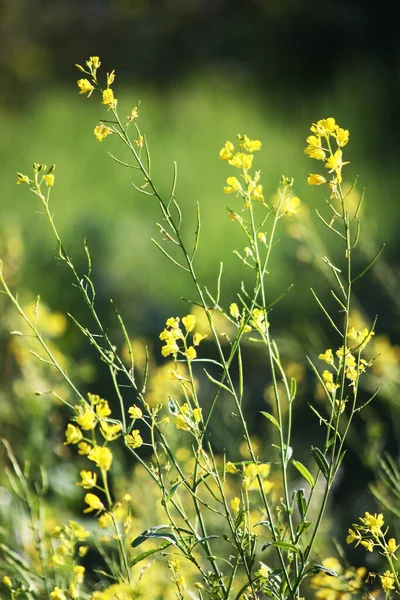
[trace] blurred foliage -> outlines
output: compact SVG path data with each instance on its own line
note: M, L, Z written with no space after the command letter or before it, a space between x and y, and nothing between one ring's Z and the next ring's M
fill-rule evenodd
M237 133L245 133L263 140L263 152L259 159L267 197L272 197L281 174L295 177L295 189L305 210L288 228L289 237L277 247L270 282L272 298L294 282L296 287L276 309L275 319L283 351L299 375L305 398L317 395L304 368L304 353L332 346L332 335L313 302L306 287L323 288L326 282L317 254L326 241L323 229L312 216L321 195L305 186L309 167L303 153L308 122L333 114L352 134L349 150L352 177L360 173L359 190L366 186L366 230L361 248L366 261L384 240L388 245L365 285L363 280L356 292L359 302L359 317L369 323L379 314L374 343L378 358L365 390L365 397L379 385L381 392L354 430L345 470L333 502L341 507L336 518L337 536L342 539L350 521L349 506L355 519L371 501L367 489L384 448L396 456L400 421L398 404L400 321L397 223L400 216L397 199L399 150L396 123L398 102L400 42L396 31L395 4L340 0L257 0L246 2L190 0L92 0L20 1L4 0L0 4L0 117L2 121L0 187L1 254L22 297L34 307L36 294L41 295L50 315L70 312L79 318L83 312L75 291L55 258L54 242L33 198L15 187L15 173L29 171L34 160L57 164L57 189L52 200L56 219L77 265L84 264L83 240L86 236L92 254L99 309L111 331L115 325L108 299L113 298L133 338L146 338L158 356L158 336L167 315L183 312L180 297L191 298L193 291L148 241L158 235L156 208L130 188L130 174L109 159L107 150L113 151L113 140L99 145L92 134L100 113L77 94L74 64L95 53L106 59L106 69L116 68L118 96L125 98L127 112L141 99L141 126L152 148L154 175L162 191L170 189L173 159L178 162L178 195L185 212L185 236L194 236L195 201L201 202L203 231L199 252L198 273L212 289L221 260L228 261L237 241L225 208L228 199L221 194L226 172L217 155L222 144ZM65 450L60 443L63 421L46 395L34 396L34 389L43 392L55 385L42 368L21 352L18 339L8 334L19 327L3 298L1 302L1 435L13 440L20 456L54 471L55 481L73 481L75 474L61 472L59 461ZM56 340L82 385L107 395L109 385L69 320ZM266 431L256 415L268 399L263 360L250 351L244 359L251 370L248 402L253 412L252 432L262 440ZM306 403L297 409L298 442L305 453L310 448L306 433L310 417ZM237 271L224 273L223 295L226 306L233 300ZM220 446L237 449L237 439L223 432ZM63 507L70 502L63 489L56 502ZM8 508L3 487L2 516ZM227 419L221 404L221 423Z

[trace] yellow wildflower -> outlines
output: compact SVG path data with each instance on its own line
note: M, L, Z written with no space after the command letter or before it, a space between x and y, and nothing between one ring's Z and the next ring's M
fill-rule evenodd
M194 315L190 314L182 318L182 322L185 327L187 333L191 332L194 328L196 323L196 318Z
M65 434L66 438L64 445L71 444L77 444L82 440L83 436L81 430L77 427L71 424L68 424L67 427Z
M291 216L297 213L299 207L301 202L299 198L297 197L292 197L288 202L285 207L284 211L287 215Z
M85 567L81 565L75 565L73 568L73 572L76 583L80 584L83 583L85 570Z
M111 73L107 73L107 84L108 88L114 83L115 79L115 71L113 70L112 69Z
M106 447L96 446L93 447L88 456L89 460L91 460L101 469L106 470L110 470L113 458L112 452Z
M91 56L88 62L87 60L86 63L88 67L92 66L94 69L98 69L101 65L101 64L100 60L98 56Z
M231 303L229 309L229 311L232 317L236 319L238 319L240 315L238 305L235 303Z
M113 423L111 424L105 421L104 420L101 424L101 432L104 437L107 441L112 441L118 438L121 434L122 427L120 423Z
M112 518L110 514L108 513L104 513L98 518L97 522L100 528L106 529L112 525Z
M230 165L235 167L238 168L250 169L252 167L253 155L251 154L247 154L240 152L238 152L228 161Z
M325 118L327 119L322 119L313 124L310 128L312 132L320 136L326 136L331 135L339 128L334 118Z
M327 349L324 353L319 354L318 358L326 362L327 364L332 365L334 364L334 358L333 353L331 349Z
M142 411L141 410L138 406L134 405L128 409L128 413L131 417L133 419L141 419L143 415Z
M349 139L349 131L342 128L338 128L335 135L338 146L342 147L346 145L348 143Z
M88 507L82 512L87 513L94 511L101 511L105 509L104 505L99 498L95 494L89 493L87 494L86 494L84 499L88 506Z
M262 563L260 563L261 567L260 568L256 573L256 575L261 577L265 579L268 579L269 577L269 570L267 566Z
M109 109L115 109L117 104L117 99L114 98L114 94L112 89L110 88L106 88L103 92L102 99L102 103L108 106Z
M198 346L202 340L206 338L207 336L207 334L203 334L196 332L193 336L193 344L194 346Z
M395 579L392 573L388 570L384 573L384 574L380 576L382 588L385 593L389 592L391 590L395 589L394 583Z
M362 349L366 346L371 339L373 335L375 335L373 331L369 331L366 327L361 330L356 330L353 326L348 333L348 338L355 341L358 346Z
M5 575L2 580L3 584L7 587L10 588L12 587L12 583L11 578Z
M304 149L304 154L306 154L309 158L313 158L317 160L324 160L326 156L326 155L325 151L321 148L320 148L313 146L309 146Z
M193 410L193 418L195 422L196 423L198 424L201 420L201 409L196 408L194 409Z
M257 236L260 241L265 244L266 244L267 238L265 233L263 232L258 232Z
M76 420L83 430L91 430L95 428L97 422L95 414L90 410L85 410L79 414Z
M377 513L373 514L373 515L366 511L364 518L360 518L360 520L372 533L377 534L381 534L381 528L384 524L384 518L382 513L377 514Z
M61 588L57 587L55 587L53 591L50 594L50 600L67 600L67 597Z
M329 173L335 172L338 175L341 171L342 167L347 164L348 164L348 160L347 162L343 162L342 158L343 154L341 150L339 148L335 153L328 158L324 166L325 168L329 169Z
M20 173L17 173L17 185L23 184L25 183L29 184L30 182L30 181L29 177Z
M228 461L226 464L226 472L234 474L238 473L238 469L236 467L232 462Z
M162 347L161 352L164 357L166 357L170 355L170 354L175 355L177 354L179 350L179 346L177 344L175 340L170 338L166 342L166 344Z
M224 146L221 150L219 154L220 158L223 160L230 160L233 156L234 149L234 145L229 141L227 141Z
M140 434L139 430L133 430L129 435L125 436L125 441L128 447L135 449L143 445L143 440Z
M245 135L240 139L239 143L240 145L246 152L251 153L260 150L262 145L261 141L257 140L250 140L247 135Z
M50 174L45 175L44 174L43 179L48 187L52 187L54 184L55 177L54 176L51 172Z
M140 148L142 148L144 144L144 138L141 134L141 136L139 136L139 138L135 140L136 145Z
M81 455L88 455L90 452L92 448L93 447L89 444L85 442L80 442L78 445L78 453Z
M230 502L231 507L234 512L235 513L239 512L240 506L240 500L238 497L234 497Z
M96 138L99 142L102 142L104 138L113 133L112 129L109 127L104 125L104 123L100 123L100 124L96 126L94 130L94 134Z
M310 147L319 148L321 148L322 145L321 138L320 136L311 135L306 138L306 141Z
M333 394L339 387L339 384L334 384L333 381L333 375L330 371L326 370L322 373L322 377L324 381L326 387L328 391L329 392Z
M190 361L195 359L197 355L197 353L194 347L192 346L191 346L186 350L185 354L188 360Z
M399 547L399 545L397 545L395 538L390 538L387 543L386 549L390 554L394 554L397 550Z
M175 422L176 428L179 429L186 431L190 431L190 427L187 419L184 414L180 414L176 417Z
M68 529L70 537L75 537L78 541L82 541L86 539L90 536L90 532L86 530L85 529L82 525L76 522L76 521L71 520L69 521L68 522Z
M99 419L103 419L111 415L111 410L110 408L107 400L101 399L96 405L96 413Z
M366 550L370 552L373 552L374 544L372 540L362 540L361 543L362 546L365 547Z
M355 531L350 528L349 528L348 532L348 536L346 538L346 543L349 544L353 543L355 540L359 539L360 536Z
M223 190L225 194L227 194L235 192L240 192L242 188L241 184L240 183L236 177L228 177L227 180L227 184L224 188Z
M250 185L248 191L249 191L251 199L256 200L262 202L264 201L263 190L263 185L259 184L255 186L250 188Z
M134 119L138 118L139 114L138 115L138 110L139 106L137 104L131 111L129 115L128 116L128 122L130 122Z
M88 97L92 94L95 88L94 87L89 81L89 80L84 78L77 81L77 84L79 88L80 89L79 94L88 94L87 98Z
M325 183L326 183L326 179L322 176L318 174L309 174L307 181L308 185L321 185Z
M96 485L97 479L97 474L90 471L85 470L81 470L80 473L81 479L82 480L75 485L81 486L85 489L90 489Z

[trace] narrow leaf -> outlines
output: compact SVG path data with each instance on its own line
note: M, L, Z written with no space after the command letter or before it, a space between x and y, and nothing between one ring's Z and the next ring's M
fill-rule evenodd
M315 447L312 447L311 450L315 461L326 479L328 480L329 474L329 465L325 457L319 448Z
M204 369L204 371L208 379L212 382L217 386L225 390L231 394L234 395L232 391L225 385L222 382L218 381L215 379Z
M315 482L313 477L310 472L305 465L300 462L293 459L292 462L293 465L307 481L312 489L315 487Z
M269 413L264 411L260 411L262 415L268 419L274 425L280 430L280 427L278 422L274 416Z
M163 550L171 545L171 542L165 542L162 544L157 548L152 549L142 553L133 558L132 562L130 564L131 567L137 564L149 556Z
M296 497L296 499L299 512L302 519L304 518L307 510L307 503L305 498L304 491L303 489L299 489L295 491Z
M312 526L313 522L311 521L303 521L297 526L296 531L297 537L299 538Z
M383 243L373 259L370 262L361 273L354 278L351 283L353 284L365 274L366 274L376 261L377 260L384 249L386 244L384 243Z

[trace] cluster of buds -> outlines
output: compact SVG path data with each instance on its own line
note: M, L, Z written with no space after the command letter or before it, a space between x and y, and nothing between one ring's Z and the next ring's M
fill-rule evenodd
M400 583L396 572L393 567L393 559L397 559L396 554L399 547L394 537L386 540L388 529L383 530L384 524L384 517L382 513L376 514L371 514L366 511L364 517L359 518L360 523L355 523L348 531L348 535L345 541L349 544L355 543L364 547L366 551L371 552L376 548L386 557L391 568L379 576L383 591L387 593L395 589L400 592Z
M355 386L360 376L371 363L360 357L361 352L372 338L374 332L365 328L361 330L356 330L353 326L349 331L347 336L348 346L345 351L343 346L338 349L334 354L332 350L328 349L323 353L319 354L318 358L334 368L336 377L330 370L326 370L321 374L327 391L334 396L336 391L339 387L338 380L340 372L344 369L345 375L351 386ZM355 345L350 346L351 341L355 341ZM343 405L340 412L344 409Z

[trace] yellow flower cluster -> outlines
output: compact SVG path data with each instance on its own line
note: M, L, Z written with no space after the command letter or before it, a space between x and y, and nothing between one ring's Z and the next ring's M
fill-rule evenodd
M262 481L262 486L265 493L269 492L273 486L273 482L268 479L271 469L269 463L255 463L253 462L243 463L240 468L236 467L232 462L228 461L225 466L226 473L236 474L239 473L242 477L242 487L247 490L254 490L259 489L258 477L260 477ZM235 509L232 503L237 503L237 499L235 499L230 503L234 511Z
M365 372L370 363L358 356L356 357L352 352L361 352L371 339L375 332L366 329L358 330L353 327L349 330L347 338L349 345L346 350L346 356L344 360L344 348L343 346L334 353L338 359L338 367L335 363L335 357L332 350L328 349L323 353L319 354L318 358L334 368L338 377L342 368L344 367L346 377L350 382L351 387L355 385L360 375ZM334 395L335 391L340 386L334 380L334 374L330 371L326 370L321 374L328 392ZM355 342L354 346L350 347L351 340Z
M206 336L197 332L192 335L192 345L188 345L188 335L194 330L196 323L196 318L192 313L182 318L182 323L185 330L185 335L180 326L180 321L179 317L169 317L166 322L166 327L160 334L159 338L165 343L161 350L162 355L165 357L173 355L175 359L178 353L186 357L189 362L196 358L197 354L195 349Z
M261 149L261 142L258 140L250 140L247 135L242 136L238 134L238 150L231 141L227 141L219 154L221 159L228 162L232 166L242 170L242 174L243 184L235 177L228 177L226 185L224 188L224 193L229 194L235 192L245 200L245 207L248 208L251 200L256 200L264 203L263 188L259 183L260 177L260 172L258 171L252 176L248 171L252 168L253 160L253 153Z
M66 438L64 445L72 444L77 446L79 454L85 456L96 465L101 472L104 480L106 472L110 470L113 462L113 455L107 443L114 441L122 435L122 426L121 422L110 421L111 410L108 401L97 395L88 393L88 403L83 402L76 407L76 424L68 423L65 434ZM95 488L100 489L97 482L97 473L90 470L82 469L80 473L81 480L75 484L87 490ZM84 510L85 514L94 511L99 512L105 510L104 504L96 494L89 492L84 499L88 506ZM137 448L142 445L143 441L138 429L125 436L126 445ZM142 413L138 406L134 406L129 409L129 413L133 418L138 419L142 418ZM98 443L95 431L99 431L102 438L102 444ZM90 438L85 437L86 432L92 432Z
M265 332L269 326L269 322L265 320L265 311L262 309L254 308L251 314L248 324L243 325L245 318L245 312L240 313L238 305L235 303L231 303L229 307L229 311L231 316L237 321L239 325L243 327L243 333L247 333L253 330L252 328L260 332Z
M339 127L334 118L330 117L318 121L312 124L311 129L312 135L308 136L306 140L308 145L303 152L309 157L324 162L324 166L332 176L329 186L332 192L331 197L339 197L338 187L342 181L342 169L344 165L348 164L348 160L344 163L342 149L348 142L349 138L349 131ZM327 182L325 177L319 174L309 174L308 179L308 185L321 185ZM336 144L336 149L332 147L332 141Z
M90 97L96 88L100 87L97 78L97 70L102 66L98 56L91 56L85 63L85 67L78 64L75 65L79 71L91 77L91 79L85 78L80 78L77 82L79 93ZM102 103L110 110L115 110L117 106L118 100L114 97L114 92L111 86L114 82L115 78L115 72L114 70L107 74L107 87L101 91L102 99ZM101 123L94 128L94 134L97 140L101 142L107 136L115 131L103 123ZM135 106L127 120L129 122L138 116L137 110L139 106Z
M400 593L400 583L396 573L393 569L393 559L397 560L396 553L399 547L394 537L386 540L388 528L383 531L384 521L384 517L382 513L373 513L365 512L365 516L359 518L360 523L355 523L348 531L346 541L349 545L356 541L356 546L360 545L364 547L366 551L371 552L376 548L387 559L392 570L388 570L380 577L382 588L385 593L397 588Z
M172 577L171 579L176 586L178 591L178 597L183 597L182 595L187 586L185 578L181 572L180 574L180 561L175 559L175 560L168 561L168 566L172 573Z
M197 408L192 408L188 403L184 403L183 405L179 407L179 412L175 420L176 429L182 429L180 430L196 432L199 430L198 425L201 420L201 409Z
M79 589L84 580L85 568L84 566L77 564L77 557L82 557L86 554L88 547L80 544L89 537L90 533L83 528L85 527L74 521L70 520L66 526L57 526L52 533L52 537L58 541L51 544L54 552L51 558L50 565L53 568L62 568L64 572L68 572L69 576L68 589L68 595L63 589L56 587L50 594L50 600L75 599L80 597L81 593Z

